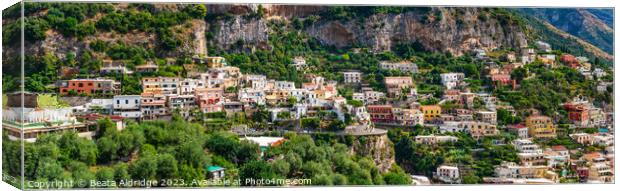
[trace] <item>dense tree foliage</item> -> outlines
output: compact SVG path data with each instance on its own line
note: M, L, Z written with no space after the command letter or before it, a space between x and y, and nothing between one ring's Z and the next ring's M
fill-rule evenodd
M223 131L207 132L205 127L198 124L186 122L179 117L172 121L152 121L139 123L129 123L126 128L120 131L113 127L109 119L98 120L99 134L93 141L78 137L75 132L45 134L34 143L26 143L26 179L33 180L118 180L130 178L137 179L158 179L179 178L188 181L195 179L201 180L207 178L206 166L218 165L226 168L226 179L247 178L307 178L312 180L311 184L322 185L331 185L354 184L362 185L383 184L410 184L409 176L397 165L393 165L387 172L383 173L368 156L360 156L349 153L348 145L328 140L339 140L335 137L324 137L317 143L310 135L298 135L294 133L287 133L284 137L288 140L279 146L262 149L256 144L241 139L236 135ZM3 143L3 164L19 161L19 142L11 141L6 136ZM9 174L16 175L20 174L20 169L9 165L3 167Z
M401 166L410 172L431 177L436 168L444 163L470 167L474 170L472 174L467 174L463 175L463 183L479 183L483 177L494 176L494 167L504 161L518 162L516 152L511 145L494 145L491 140L502 140L509 141L513 139L511 136L501 137L486 137L480 140L475 140L465 133L449 133L449 135L456 136L459 140L454 143L443 143L439 145L433 145L419 144L413 141L412 137L416 135L427 135L435 132L420 130L415 131L410 134L397 129L390 131L389 135L392 140L400 140L394 145L396 162Z

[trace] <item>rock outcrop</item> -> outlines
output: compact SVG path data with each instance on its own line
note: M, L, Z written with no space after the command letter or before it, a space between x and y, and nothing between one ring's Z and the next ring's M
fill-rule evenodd
M214 23L210 24L210 26L215 28L210 30L214 31L214 38L211 43L215 46L224 49L228 49L231 45L236 43L240 41L246 44L258 46L262 44L266 44L268 40L269 30L267 25L267 21L263 19L249 18L245 18L244 16L236 15L230 20L220 20Z
M391 50L396 44L417 42L430 51L450 52L454 55L461 55L473 48L493 49L501 47L522 47L527 45L526 35L518 25L502 25L498 20L491 17L483 21L479 19L479 14L488 14L477 8L433 8L433 12L438 12L441 16L429 20L427 13L408 12L403 14L377 14L361 20L342 21L338 20L324 20L320 19L312 25L305 27L304 31L324 44L339 47L348 47L354 45L368 46L377 52ZM285 10L280 6L264 6L267 16L261 19L248 18L237 15L231 20L218 22L215 34L214 42L216 46L225 49L231 44L241 40L250 44L267 41L269 30L266 24L269 19L280 19L287 20L293 17L303 17L312 14L318 14L324 9L311 6L287 6ZM248 6L247 11L232 11L242 9L231 5L224 7L214 7L218 12L235 13L246 13L257 8Z
M337 20L323 17L329 6L294 5L256 4L211 4L207 6L209 13L227 15L219 19L193 20L188 23L174 27L175 35L182 40L181 46L173 51L160 51L155 48L160 43L154 33L134 33L120 34L113 32L99 32L83 39L67 38L50 29L45 40L26 45L26 51L33 54L41 55L47 53L53 53L60 57L72 51L79 55L81 51L87 49L90 42L97 39L109 42L118 42L150 48L154 48L159 57L199 54L207 54L207 47L213 47L224 50L240 50L269 49L269 35L273 32L269 22L274 20L290 22L296 19L304 20L311 18L314 22L305 22L302 31L323 44L339 48L354 47L367 47L376 52L389 51L399 44L414 44L429 51L450 53L457 56L468 52L474 48L489 50L499 48L518 48L527 46L529 37L526 28L508 18L495 15L489 9L469 7L436 7L410 11L398 14L393 13L372 15L367 17ZM613 57L585 42L578 45L597 56L608 59ZM184 9L184 5L155 5L155 11ZM127 4L116 4L117 9L127 8ZM262 17L255 15L258 11L262 12ZM5 51L4 55L9 55L11 51Z
M351 154L356 154L360 156L372 158L377 166L381 172L387 172L394 162L395 162L393 144L385 134L384 135L380 135L358 136L355 140L350 148L351 150Z

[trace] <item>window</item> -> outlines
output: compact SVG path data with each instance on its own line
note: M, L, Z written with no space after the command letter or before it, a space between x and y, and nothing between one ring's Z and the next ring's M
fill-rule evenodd
M125 100L125 104L128 104L129 101L127 100Z
M120 104L120 100L116 100L117 104Z

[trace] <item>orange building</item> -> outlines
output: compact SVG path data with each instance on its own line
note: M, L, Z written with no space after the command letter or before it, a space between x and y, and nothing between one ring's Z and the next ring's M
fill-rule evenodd
M431 121L436 119L440 117L441 115L441 107L438 105L423 105L425 106L420 106L420 110L423 112L425 121Z
M110 79L74 79L62 82L61 83L59 90L60 95L66 95L73 91L74 91L78 94L84 94L88 95L97 94L107 94L118 95L121 89L120 87L120 83Z

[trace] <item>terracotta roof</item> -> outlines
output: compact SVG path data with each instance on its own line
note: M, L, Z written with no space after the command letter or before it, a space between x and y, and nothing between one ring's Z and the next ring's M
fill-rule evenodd
M567 148L565 146L559 145L555 145L557 146L553 146L550 148L554 151L567 151Z

